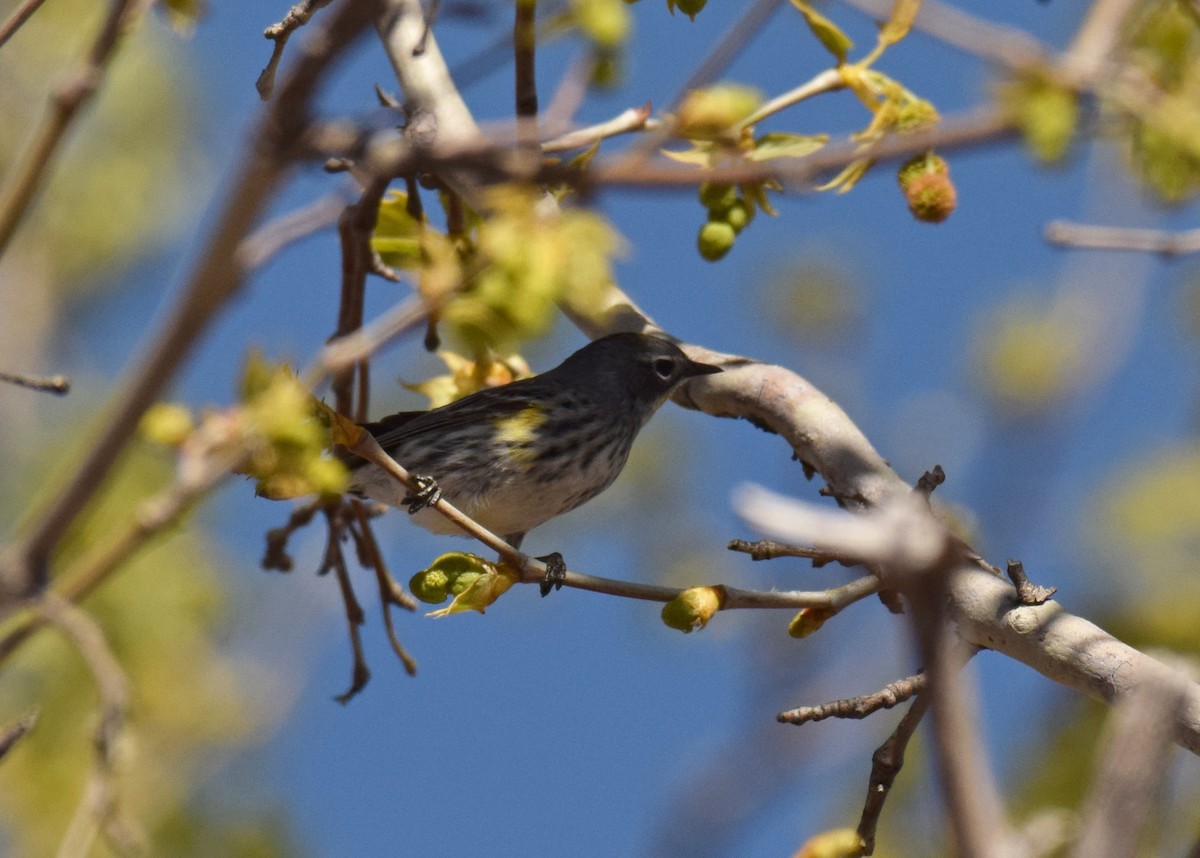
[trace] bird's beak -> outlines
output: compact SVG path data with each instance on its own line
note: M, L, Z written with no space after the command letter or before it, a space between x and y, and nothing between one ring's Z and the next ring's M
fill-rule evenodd
M701 363L689 360L689 364L684 370L683 377L688 378L701 375L706 375L718 373L723 371L721 367Z

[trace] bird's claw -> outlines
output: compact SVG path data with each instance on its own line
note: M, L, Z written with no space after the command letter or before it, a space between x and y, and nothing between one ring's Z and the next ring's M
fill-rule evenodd
M410 515L415 514L421 510L437 503L442 497L442 492L436 481L432 477L424 476L414 476L413 481L418 488L405 495L401 502L407 505L407 510Z
M540 594L543 598L553 590L561 589L565 580L567 568L561 553L555 552L548 555L536 558L546 565L546 573L539 585Z

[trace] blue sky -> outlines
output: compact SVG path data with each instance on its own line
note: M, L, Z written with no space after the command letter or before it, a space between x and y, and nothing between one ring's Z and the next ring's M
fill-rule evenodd
M708 629L686 637L661 625L656 606L566 590L541 601L533 587L514 590L482 616L397 617L400 637L421 663L417 679L406 678L387 647L366 574L360 575L372 683L346 708L331 701L348 682L350 659L333 580L315 580L322 539L314 531L296 542L297 571L287 578L258 571L262 534L287 515L240 483L221 493L204 520L256 630L243 644L295 699L281 731L221 773L223 801L247 791L285 806L314 855L497 855L785 855L816 830L855 822L872 752L896 718L791 728L774 723L777 710L873 690L916 669L902 622L871 600L846 611L813 639L790 641L784 613L720 614ZM723 263L705 263L693 246L704 213L691 193L603 193L598 204L630 242L619 281L665 328L686 340L783 364L810 378L842 405L902 475L911 480L938 461L951 468L940 496L973 511L978 546L996 563L1015 556L1059 589L1066 607L1087 613L1120 586L1092 579L1085 557L1088 503L1125 459L1147 455L1194 429L1193 350L1179 322L1178 288L1188 265L1110 253L1068 253L1043 244L1041 228L1052 217L1181 228L1195 218L1195 207L1164 212L1139 200L1109 150L1084 147L1059 168L1041 169L1011 143L950 157L960 209L940 227L917 223L909 216L890 170L877 170L850 194L776 198L779 218L759 217ZM530 552L562 551L572 567L612 577L648 580L670 570L674 584L728 581L747 586L818 587L842 583L848 572L787 561L756 565L723 549L727 539L752 536L730 511L729 492L745 479L816 501L784 443L748 426L667 407L643 437L632 470L604 498L528 537ZM990 412L969 366L984 314L1016 295L1047 296L1094 279L1103 300L1129 301L1129 351L1094 387L1040 423L1012 424ZM303 362L332 330L339 281L336 236L324 232L265 267L223 317L180 381L177 395L193 403L229 401L246 342ZM283 13L284 4L215 2L185 54L202 91L203 149L219 188L222 167L235 161L258 102L253 83L271 47L260 31ZM580 120L595 121L647 100L662 107L744 5L713 0L693 24L651 0L632 6L637 28L626 87L588 102ZM807 342L766 319L770 273L794 257L844 266L862 308L858 326L835 342ZM889 51L880 66L948 114L978 102L991 80L984 64L918 34ZM828 62L786 3L727 75L777 95ZM1020 766L1005 757L1024 739L1007 720L1017 702L1036 711L1059 702L1049 682L997 656L978 658L990 748L1002 772ZM197 234L138 271L134 289L87 327L115 371L126 354L102 343L107 318L133 318L143 330L164 278L173 283L201 242ZM367 42L321 99L326 112L362 115L374 109L373 83L394 89L381 54ZM962 5L1027 29L1053 45L1063 45L1086 6L1077 0ZM392 513L379 529L389 563L401 581L441 552L469 545L427 535ZM777 130L850 132L868 119L847 93L784 112L770 124ZM410 341L380 355L373 374L377 407L406 401L394 382L436 372L439 366ZM721 804L746 829L699 826L704 789L728 783L747 793L749 810ZM508 116L511 100L508 68L465 91L480 120ZM527 353L535 370L550 367L584 341L566 322ZM452 66L504 23L461 25L441 31ZM297 177L275 210L285 212L335 184L315 168ZM572 54L558 44L540 56L539 79L545 95ZM869 20L835 3L826 10L864 46L872 40ZM368 314L382 312L405 288L370 281ZM928 785L930 772L915 767L901 777Z

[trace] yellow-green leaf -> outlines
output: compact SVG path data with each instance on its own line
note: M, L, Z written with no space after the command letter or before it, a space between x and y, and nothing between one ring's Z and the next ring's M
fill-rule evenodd
M778 158L795 158L804 157L817 151L827 144L828 134L805 135L781 132L772 132L755 139L753 150L746 155L747 159L753 161L765 161Z
M879 45L888 46L897 43L907 35L921 6L921 0L895 0L891 14L888 19L881 28L879 35Z
M806 22L813 33L821 43L838 61L839 65L845 63L848 53L854 46L853 41L831 21L815 10L807 0L791 0L793 6L797 8L805 18Z
M479 558L476 558L487 571L463 573L458 576L455 583L470 581L467 585L457 592L451 604L446 607L429 613L429 617L442 617L473 610L482 613L516 583L516 577ZM455 584L451 584L450 591L455 593Z
M867 158L858 158L845 168L831 181L816 188L821 191L835 189L838 194L848 193L859 182L874 163L873 159Z

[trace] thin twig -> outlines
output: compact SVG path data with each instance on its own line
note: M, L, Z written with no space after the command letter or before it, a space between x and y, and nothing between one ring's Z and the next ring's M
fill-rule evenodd
M533 120L532 130L536 138L536 117L539 111L535 66L536 48L536 0L516 0L514 4L514 21L512 31L512 42L515 72L514 79L515 113L520 124L520 119Z
M657 127L650 119L652 106L648 103L641 108L628 108L613 118L597 124L565 133L543 143L541 147L544 153L553 153L588 147L601 140L622 134Z
M274 42L272 55L256 81L256 88L262 100L268 100L273 92L276 72L287 43L293 33L307 22L316 11L328 5L332 0L302 0L291 8L282 20L264 30L264 37Z
M98 624L77 606L53 592L46 592L38 599L38 609L43 618L62 632L80 655L91 674L100 698L100 715L94 736L94 759L92 771L82 797L58 851L59 857L88 855L96 832L101 832L120 855L143 851L144 836L120 816L113 778L116 745L125 720L129 696L128 680L119 662L111 650Z
M1052 244L1076 248L1089 249L1120 250L1159 254L1168 257L1174 257L1200 253L1200 228L1176 232L1152 229L1119 227L1074 223L1056 219L1047 224L1044 231L1045 240Z
M131 17L143 12L148 5L140 0L114 0L81 68L56 90L51 99L50 109L30 147L14 168L0 195L0 257L4 253L42 184L52 161L70 126L98 89L122 34L128 31Z
M370 244L370 239L376 225L380 203L390 181L388 177L373 177L366 184L357 202L345 207L338 221L338 229L341 249L342 269L339 312L334 338L343 337L362 327L367 274L374 269L374 252ZM334 373L331 386L335 397L335 407L338 412L347 415L354 415L353 398L355 371L366 372L365 358ZM365 414L367 410L366 402L359 401L359 410Z
M0 729L0 761L4 758L7 754L36 724L39 713L35 710L26 714L4 728Z
M720 587L725 596L721 609L805 608L812 607L838 611L848 605L877 591L879 583L875 576L867 575L840 587L824 591L759 591ZM517 550L504 540L466 515L442 497L429 505L463 531L494 551L517 572L522 583L541 583L547 571L544 563ZM622 597L667 603L682 593L682 589L602 578L568 570L563 579L564 586ZM421 489L409 472L387 454L370 433L363 432L351 451L384 470L413 492Z
M758 0L748 7L737 22L727 30L719 41L701 61L678 89L666 108L667 112L674 112L690 91L704 87L718 77L750 43L759 30L765 26L781 4L782 0ZM625 156L630 166L644 161L669 138L670 128L664 124L658 131L637 142Z
M244 271L252 271L268 262L284 249L297 241L334 225L345 206L346 202L342 193L336 192L321 197L306 205L296 209L269 222L256 230L242 242L237 252L240 265Z
M872 755L872 765L867 794L857 832L864 845L864 855L871 855L874 851L878 821L895 780L903 766L906 748L929 707L928 695L922 694L916 698L891 735Z
M413 612L418 608L415 599L402 588L392 577L386 566L364 509L359 501L355 500L351 502L351 511L357 522L358 530L351 526L350 531L358 543L366 565L375 572L380 594L380 605L387 635L394 652L400 660L409 676L415 675L417 671L416 661L401 644L395 630L391 609L394 605Z
M778 721L797 725L831 718L848 719L863 719L882 709L889 709L907 700L925 690L927 681L923 672L891 683L879 691L851 698L837 700L815 706L803 706L777 714Z
M341 520L338 513L332 510L325 510L329 525L325 559L320 574L333 568L344 606L348 631L352 647L353 659L351 684L346 691L334 698L338 702L345 705L364 688L370 678L370 671L367 665L361 638L360 628L365 620L364 612L355 595L340 545L341 534L345 525Z
M204 249L167 321L157 332L146 352L132 363L129 380L115 398L107 425L89 448L82 463L72 468L69 482L36 517L37 524L24 542L0 556L0 602L5 592L22 595L41 589L47 577L46 559L135 434L137 422L192 351L218 311L242 286L245 280L235 253L284 178L289 148L307 121L309 102L328 64L351 44L378 15L379 0L341 4L325 26L307 43L285 80L278 97L268 107L246 149L249 153L230 183L231 191Z
M21 3L0 26L0 48L4 45L27 20L38 10L45 0L27 0Z
M760 540L752 542L735 538L726 545L728 550L749 554L752 561L772 560L782 557L794 557L810 559L814 567L818 568L832 562L848 566L863 565L862 559L839 555L813 547L795 546L771 540Z
M846 86L845 79L838 69L828 69L819 73L811 79L787 92L773 98L762 105L748 117L738 123L739 127L745 128L750 127L787 108L817 95L842 89Z
M978 731L979 720L975 696L969 688L962 667L976 651L964 644L950 629L947 613L946 569L931 567L922 573L914 573L906 593L912 606L912 625L928 680L928 694L933 722L933 745L948 822L953 832L957 854L969 858L987 858L1007 854L1014 836L1005 819L1002 802L988 766L982 740Z
M417 296L409 296L373 322L326 344L317 357L301 374L302 381L308 388L315 388L326 375L333 375L357 363L389 342L424 322L429 313L423 300Z
M1096 768L1080 820L1080 835L1070 853L1071 858L1087 858L1091 856L1137 855L1140 837L1171 773L1171 759L1175 751L1173 737L1178 711L1185 702L1188 680L1183 672L1164 672L1144 683L1116 706L1110 716L1105 750Z
M70 380L65 376L59 375L43 378L21 374L14 374L0 371L0 382L5 382L41 392L49 392L60 396L68 393L70 389Z
M295 508L283 526L269 530L266 535L266 549L260 564L264 570L276 570L282 572L290 572L294 567L294 561L287 551L287 545L292 533L308 525L314 516L322 507L320 500Z

